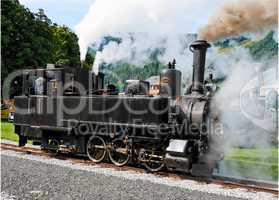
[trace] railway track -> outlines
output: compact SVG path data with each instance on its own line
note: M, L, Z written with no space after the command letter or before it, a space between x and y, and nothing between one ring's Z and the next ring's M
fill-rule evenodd
M265 192L275 194L278 198L278 184L274 182L269 182L243 178L239 177L235 177L221 176L217 174L213 175L210 179L206 178L199 178L175 172L164 171L160 172L153 173L158 176L167 177L176 180L181 180L188 179L200 182L209 183L214 183L222 186L225 188L239 188L246 189L253 192ZM87 157L81 155L61 154L55 154L51 152L42 151L42 150L38 148L28 147L18 147L17 145L11 144L1 143L0 148L4 150L10 150L23 153L35 155L43 156L47 158L54 158L64 160L69 160L73 163L90 165L94 165ZM118 167L110 163L100 163L98 164L94 164L100 167L111 168L120 171L131 171L135 172L146 173L146 170L135 166L128 166Z
M215 175L214 174L213 179L215 183L219 183L226 186L234 188L244 188L250 191L262 192L266 192L274 194L278 196L278 184L271 182L262 181L258 180L248 179L239 177L235 177L223 176Z

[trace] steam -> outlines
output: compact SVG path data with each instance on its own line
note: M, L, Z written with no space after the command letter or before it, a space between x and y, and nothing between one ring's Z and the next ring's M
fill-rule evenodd
M262 29L271 28L277 26L278 20L278 0L235 0L237 1L230 2L221 7L210 19L207 25L200 29L200 38L205 39L209 41L215 41L219 39L227 37L241 34L247 32L256 32Z
M96 0L91 6L88 12L81 22L75 27L79 39L79 43L81 51L81 59L84 59L88 46L93 43L100 41L101 37L108 35L115 36L123 34L128 37L128 33L141 33L148 34L150 37L141 45L145 45L147 50L149 48L149 44L153 45L153 38L157 37L173 37L181 34L197 32L198 28L205 23L210 13L214 12L217 6L223 0L214 0L210 1L198 0L189 0L185 1L177 0L132 0L134 1L128 0ZM206 7L206 13L204 11Z
M220 54L214 61L216 69L220 73L226 74L227 78L214 98L217 104L221 114L221 123L223 123L229 131L227 137L231 137L230 139L226 138L227 146L227 150L234 146L241 145L249 147L267 147L269 144L270 132L275 132L275 127L270 124L271 119L266 118L265 120L267 110L263 101L261 101L264 97L260 95L260 88L274 84L276 80L275 73L276 62L267 61L255 62L246 49L240 47L235 49L228 54ZM264 72L269 70L274 71L268 75ZM263 76L264 82L258 79ZM262 139L258 140L260 136ZM261 72L259 75L259 69ZM261 120L263 123L259 123ZM240 141L236 141L237 138Z
M219 121L222 127L224 135L224 139L223 144L218 147L226 154L230 152L234 148L242 147L247 148L252 148L269 149L272 145L272 136L275 141L278 136L278 131L276 125L276 117L277 113L276 108L271 109L268 105L267 96L262 94L262 88L270 88L277 83L276 71L277 65L277 59L256 61L251 57L247 49L241 47L237 47L223 54L218 52L216 48L212 48L208 53L207 62L214 65L215 77L221 77L226 76L227 78L222 84L214 97L214 103L220 114ZM220 169L221 173L237 176L244 176L246 175L242 165L236 161L232 162L225 161L220 164ZM256 177L271 180L275 178L270 175L270 171L263 171L259 168L250 168L248 171ZM267 156L265 151L261 151L262 155L258 155L262 162L266 162Z
M194 34L185 34L172 36L168 36L164 35L156 36L144 33L135 33L133 34L122 34L117 36L123 39L121 43L111 41L105 46L101 52L98 52L98 57L102 58L102 61L108 64L112 64L119 61L123 61L136 66L142 67L148 59L156 50L160 52L157 57L162 63L166 63L174 58L177 60L177 66L184 70L185 67L191 69L192 61L192 55L188 48L189 44L196 40L197 36Z

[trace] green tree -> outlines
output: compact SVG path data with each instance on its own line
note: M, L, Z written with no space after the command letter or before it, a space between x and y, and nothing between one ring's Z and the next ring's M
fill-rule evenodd
M82 63L83 67L88 69L91 70L92 68L95 56L95 53L94 55L88 47L88 51L87 51L85 59Z
M49 57L41 55L46 52L50 52L50 45L47 41L52 38L50 32L46 30L46 26L36 23L38 22L33 13L21 6L17 0L13 0L7 1L3 0L1 3L2 10L1 29L1 38L2 60L2 71L1 75L2 79L9 73L15 69L30 68L40 66L48 61Z
M80 56L78 43L78 39L75 33L72 32L68 27L64 26L59 26L55 24L51 27L51 30L53 38L53 46L52 53L53 59L55 64L66 65L72 67L79 67L80 63Z
M80 56L77 36L68 28L64 26L59 26L56 24L52 24L51 20L44 13L43 9L39 9L38 13L33 13L20 4L18 0L1 0L1 51L2 49L1 64L2 71L1 75L2 81L11 72L16 69L37 68L44 68L47 63L64 64L72 67L80 66Z

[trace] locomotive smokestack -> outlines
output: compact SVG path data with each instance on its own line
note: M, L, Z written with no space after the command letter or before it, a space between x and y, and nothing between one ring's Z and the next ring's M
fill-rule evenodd
M192 85L192 92L204 93L203 92L204 72L205 66L206 52L207 50L211 45L204 40L197 40L190 45L190 49L193 53L193 66Z

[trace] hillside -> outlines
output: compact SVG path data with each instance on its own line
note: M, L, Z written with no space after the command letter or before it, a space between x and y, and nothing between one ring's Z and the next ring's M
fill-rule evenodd
M158 55L163 54L163 52L155 49L153 54L148 59L144 64L144 66L137 66L130 64L126 62L119 62L112 64L104 65L105 73L107 74L106 81L108 83L112 83L118 86L119 90L123 89L124 84L126 79L139 79L144 80L151 76L156 75L163 69L164 65L158 59ZM257 40L253 40L250 38L243 36L227 39L214 43L214 46L218 47L220 53L225 53L230 51L234 48L240 46L247 48L252 56L257 60L275 58L277 59L278 43L273 37L275 33L273 31L269 31L266 36L261 39ZM99 47L93 46L88 49L88 55L89 53L94 61L96 50L101 50L111 41L121 43L121 39L113 37L106 36ZM219 80L221 83L225 78L225 77Z
M245 47L243 48L248 48L251 55L257 60L264 59L268 59L276 57L277 59L278 53L278 43L274 38L274 31L271 31L266 34L266 36L261 39L257 40L253 40L249 38L244 36L236 37L228 39L214 43L214 45L220 48L220 52L228 52L234 48L240 46Z

